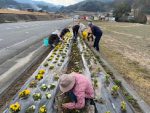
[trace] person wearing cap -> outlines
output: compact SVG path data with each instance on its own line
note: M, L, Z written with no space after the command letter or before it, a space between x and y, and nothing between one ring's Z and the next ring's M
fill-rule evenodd
M66 109L80 109L84 108L85 104L87 100L92 100L94 97L94 92L92 84L89 79L85 76L81 74L75 73L74 72L70 74L65 74L60 77L59 85L60 89L63 93L68 95L70 98L72 102L63 104L62 107Z
M99 51L99 43L103 33L101 29L97 26L92 24L92 22L89 22L88 24L89 28L89 31L88 29L89 33L92 33L95 37L95 39L93 47L98 51Z

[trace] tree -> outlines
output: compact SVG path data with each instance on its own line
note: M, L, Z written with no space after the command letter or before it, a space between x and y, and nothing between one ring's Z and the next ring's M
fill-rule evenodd
M124 15L124 17L127 16L128 16L128 15L131 10L131 5L127 2L123 2L121 3L116 5L115 9L114 10L113 14L116 19L116 21L120 21L120 17L121 19Z

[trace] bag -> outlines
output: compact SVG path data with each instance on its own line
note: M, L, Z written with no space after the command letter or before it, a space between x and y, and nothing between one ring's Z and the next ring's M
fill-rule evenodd
M43 41L43 43L45 47L49 46L49 42L48 38L44 38Z

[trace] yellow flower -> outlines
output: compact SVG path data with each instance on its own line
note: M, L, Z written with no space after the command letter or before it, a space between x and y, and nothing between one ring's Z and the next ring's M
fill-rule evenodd
M43 74L39 74L35 76L36 81L37 80L39 80L43 79Z
M39 112L40 113L46 113L47 112L46 107L45 105L44 105L40 107Z
M20 111L21 109L21 105L17 102L15 103L10 105L10 107L9 107L11 111L16 112Z
M39 73L40 74L44 74L46 72L44 71L46 70L43 69L39 70L38 74Z
M27 89L25 90L24 90L20 92L19 93L19 98L22 98L30 95L30 91L31 90Z

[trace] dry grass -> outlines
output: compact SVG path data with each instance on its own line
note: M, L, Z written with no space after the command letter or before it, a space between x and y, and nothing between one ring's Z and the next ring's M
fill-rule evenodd
M104 55L108 61L112 64L112 66L120 72L126 80L139 94L150 106L150 98L148 98L150 95L150 46L150 34L149 29L150 31L150 26L148 25L137 24L125 23L116 23L98 22L94 24L100 25L104 32L103 39L102 37L101 44L101 50Z
M12 10L4 9L0 9L0 14L23 14L36 15L47 15L47 13L34 12L22 11Z

